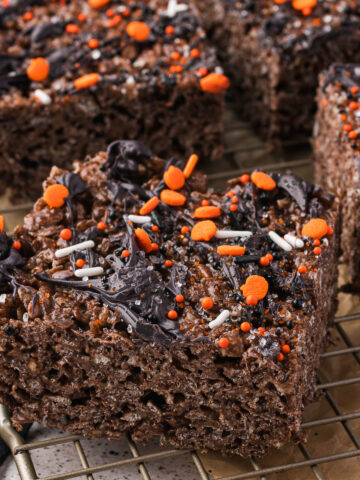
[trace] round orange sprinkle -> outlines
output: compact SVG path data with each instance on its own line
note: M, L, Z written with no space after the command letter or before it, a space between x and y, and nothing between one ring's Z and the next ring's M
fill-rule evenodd
M123 250L121 254L123 258L128 258L130 255L130 251L126 249L124 250Z
M247 332L250 331L251 327L251 324L249 322L243 321L245 322L242 322L240 326L240 330L243 332Z
M315 239L313 242L314 247L315 246L319 246L320 244L320 240L319 239Z
M171 165L165 173L164 172L163 178L166 185L172 190L178 190L180 189L184 186L185 182L185 177L183 173L179 168L172 165Z
M173 263L171 260L167 259L164 264L165 266L169 268L170 267L174 264Z
M301 274L303 274L307 272L307 268L306 265L300 265L298 268L298 272Z
M237 197L234 196L231 200L231 202L235 204L235 203L239 203L237 202L239 201Z
M94 38L92 39L90 39L88 43L89 48L94 49L98 47L99 45L99 40Z
M100 77L98 73L91 73L78 78L74 81L74 84L76 89L80 89L87 88L98 83L100 79Z
M23 16L24 21L29 21L33 19L33 13L28 11L29 12L26 12Z
M265 255L267 256L265 257L269 258L270 262L273 260L273 255L269 253Z
M152 227L152 231L157 232L159 229L160 228L156 225L153 225Z
M200 69L199 67L198 74L203 77L207 75L208 71L206 67L201 67Z
M263 266L268 266L270 263L270 259L266 256L264 256L260 258L260 264Z
M321 247L316 247L313 249L313 253L316 255L319 255L323 252L322 251Z
M139 248L147 253L151 252L152 248L152 243L150 238L144 229L138 228L134 231L137 241Z
M18 250L21 249L21 245L22 246L20 241L14 241L12 245L13 247L14 248Z
M116 26L122 21L122 17L120 15L116 15L111 19L109 20L107 26L109 27L107 28L112 28Z
M301 10L308 8L314 8L317 4L317 0L292 0L292 5L294 9L303 11Z
M65 201L64 199L69 196L69 190L63 185L59 184L55 184L47 187L44 193L44 199L47 204L50 208L58 208L64 205Z
M159 250L159 245L157 243L153 243L151 244L152 246L152 251L155 252Z
M170 310L167 315L169 319L170 319L174 320L178 318L178 313L174 310Z
M71 229L65 228L61 230L60 234L60 238L64 240L70 240L72 237L72 231L70 230Z
M333 235L334 230L333 227L329 226L328 227L327 235L331 235L329 236Z
M352 86L350 90L353 95L356 95L357 94L359 90L357 86Z
M200 81L200 86L203 91L211 93L216 93L214 94L220 93L227 89L230 85L229 81L227 77L221 74L215 73L210 73L202 78Z
M186 201L186 197L183 195L179 193L172 190L168 190L166 189L161 191L160 197L161 201L170 206L180 206L184 205Z
M236 204L231 204L229 208L230 211L233 212L237 211L238 208Z
M204 206L209 206L210 204L209 200L205 199L203 201L202 199L201 206L205 207Z
M200 54L199 50L196 48L192 49L190 52L190 56L193 58L198 58Z
M246 298L246 304L252 306L253 306L257 305L258 301L258 297L255 295L248 295Z
M216 226L214 222L210 220L206 220L196 223L192 229L191 234L191 238L195 241L208 241L215 236L216 232Z
M172 51L171 58L172 60L176 61L180 60L181 56L181 54L179 52L175 51L173 53Z
M199 219L214 218L218 217L221 215L221 211L219 207L213 206L202 206L204 207L199 207L195 209L194 216Z
M170 25L168 26L166 26L165 31L166 34L168 35L172 35L174 32L174 27Z
M122 11L122 16L124 17L128 17L130 14L131 13L129 9L127 7L126 9Z
M137 21L133 21L128 24L126 28L126 31L129 36L133 38L138 42L142 42L146 40L150 34L151 30L150 29L145 23Z
M77 266L75 267L82 268L85 264L85 260L80 258L78 260L77 258L75 265Z
M199 159L198 155L194 154L192 154L189 158L183 171L184 176L187 180L190 177Z
M240 178L241 183L245 184L246 183L250 181L250 176L247 174L243 174Z
M184 296L180 294L176 295L175 299L177 303L181 303L184 302Z
M181 233L184 235L188 233L190 229L188 226L183 226L181 229Z
M78 18L78 20L82 22L86 20L87 17L86 16L84 13L80 13L77 18Z
M109 2L111 0L88 0L89 5L94 8L100 8L106 6Z
M147 215L153 211L157 206L159 202L159 198L156 196L155 196L151 198L141 207L140 211L140 215Z
M343 131L347 132L351 131L352 128L350 124L344 124L342 128L343 128Z
M283 361L284 359L284 355L280 352L277 357L278 362L279 361Z
M308 7L306 7L302 9L302 15L305 16L310 16L312 13L312 8Z
M201 306L205 309L210 309L214 306L214 302L212 298L210 297L205 297L201 299Z
M258 329L257 329L261 334L265 333L265 328L263 327L258 327Z
M41 82L47 79L47 78L49 74L49 65L47 61L43 58L41 57L37 57L39 58L32 59L28 68L27 69L27 76L28 76L30 80L37 82Z
M74 24L67 24L65 29L67 33L72 34L78 34L80 30L78 25Z
M226 348L228 347L230 343L228 339L229 338L223 337L218 340L218 346L221 348Z
M107 9L106 12L106 16L110 18L114 16L115 14L114 10L112 9Z
M353 101L349 103L349 108L352 112L353 111L357 110L359 106L357 102Z
M325 99L322 99L321 104L323 107L326 107L328 103L327 99L323 98Z
M246 298L250 295L255 295L259 300L263 299L266 295L268 291L269 286L267 281L264 277L257 275L252 275L246 279L245 284L240 287L240 288Z
M236 194L232 191L229 191L227 194L228 197L231 198Z
M270 191L276 188L276 184L274 180L267 174L263 172L253 172L251 175L251 179L254 184L260 189L267 191Z
M328 226L325 220L318 218L313 218L307 223L303 226L302 231L302 235L305 236L316 239L318 239L322 237L327 234L328 228Z
M0 233L4 231L4 218L1 214L0 217Z
M241 246L231 245L221 245L217 247L217 253L221 255L239 256L244 255L245 251L245 247Z
M105 230L106 228L106 223L102 221L100 222L98 222L97 225L97 229L101 230Z
M291 350L290 346L286 344L285 344L281 346L281 349L283 353L288 354Z
M349 132L348 137L352 139L353 139L357 138L357 133L353 130Z

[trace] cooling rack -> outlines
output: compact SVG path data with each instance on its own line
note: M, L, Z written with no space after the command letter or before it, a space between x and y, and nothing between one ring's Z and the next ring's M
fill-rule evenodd
M293 454L274 465L268 466L267 457L260 460L253 458L243 463L239 471L228 474L211 471L211 463L206 456L193 451L158 448L154 453L141 454L139 446L126 436L127 447L131 453L131 457L116 461L100 463L90 466L90 461L83 447L83 438L77 435L61 435L45 440L26 443L12 426L6 406L0 405L0 436L9 446L18 470L21 480L65 480L77 478L96 480L96 474L116 469L116 480L122 479L122 470L130 465L137 465L139 480L156 480L156 476L150 475L148 466L153 462L159 462L184 455L190 455L200 480L236 480L255 479L266 480L277 479L279 474L287 472L294 472L293 478L297 480L297 473L306 468L306 480L332 480L328 469L322 469L323 465L336 463L342 467L348 459L360 458L360 441L358 437L356 420L360 420L360 410L347 411L339 400L343 395L355 397L359 393L360 377L355 374L360 370L360 345L355 345L348 331L347 326L360 330L360 313L336 317L334 325L334 331L339 340L338 344L322 355L323 363L331 360L333 366L350 358L355 365L354 374L346 375L342 378L333 378L330 371L322 369L319 375L317 390L322 394L322 401L326 406L326 416L318 415L303 423L303 428L311 433L322 427L335 426L339 429L337 435L343 439L343 445L336 445L331 453L317 455L308 446L301 444L294 448ZM312 175L309 148L306 142L293 144L289 142L283 154L276 157L268 153L263 143L255 136L246 124L239 121L234 113L228 111L225 118L226 134L226 148L220 172L219 165L213 164L207 166L210 182L215 187L223 185L225 180L247 171L255 165L263 170L282 171L293 171L311 180ZM32 457L33 451L71 443L74 448L74 456L78 457L82 467L76 470L59 473L48 476L37 476ZM0 212L8 214L25 214L32 204L23 204L6 208ZM178 478L183 479L180 471Z

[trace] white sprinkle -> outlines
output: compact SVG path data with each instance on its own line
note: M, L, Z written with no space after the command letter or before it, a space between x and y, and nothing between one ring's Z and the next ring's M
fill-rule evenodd
M131 85L135 84L135 80L134 76L130 75L126 80L126 84Z
M85 277L96 276L102 274L104 271L102 267L89 267L91 268L76 269L74 273L76 277Z
M324 241L323 242L324 246L326 246L326 248L329 244L329 242L327 238L326 238L322 240Z
M98 60L101 56L101 51L98 49L96 49L91 52L91 56L93 60Z
M151 221L151 217L150 216L134 215L128 215L128 220L138 224L143 224L147 223Z
M34 95L37 100L41 103L45 105L51 104L52 103L52 99L51 98L47 93L40 89L36 89L34 92Z
M240 231L222 230L218 230L215 235L216 238L221 239L229 238L242 237L248 237L252 236L252 232L250 231Z
M95 245L94 241L90 240L82 242L72 245L71 246L60 249L55 252L55 257L57 258L61 258L67 256L76 251L79 251L90 248L93 248Z
M86 275L84 278L83 276L83 281L88 281L89 279L88 275L87 277Z
M230 315L230 311L228 310L223 310L216 318L209 323L209 327L212 329L213 328L221 325L228 319Z
M179 4L178 5L177 0L169 0L168 5L166 11L162 12L161 11L161 15L171 18L175 17L177 14L188 9L188 6L183 4Z
M300 239L291 234L288 234L284 235L284 238L292 247L297 248L303 248L304 246L304 242Z
M29 316L27 312L26 311L23 315L23 320L26 324L28 322Z
M292 246L275 232L273 231L269 231L268 234L272 241L276 244L281 248L286 251L290 251L292 250Z
M4 293L0 295L0 303L4 304L6 303L7 295Z

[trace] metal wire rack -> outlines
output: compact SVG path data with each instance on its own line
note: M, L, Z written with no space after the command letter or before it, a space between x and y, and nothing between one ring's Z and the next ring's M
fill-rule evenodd
M155 453L141 454L138 446L126 435L127 444L132 457L112 462L106 462L91 466L83 448L81 436L75 435L55 436L47 440L25 443L23 439L12 427L6 406L0 405L0 436L9 446L18 470L21 480L65 480L79 478L94 480L94 475L109 470L117 469L118 473L115 480L120 480L122 468L131 465L137 465L139 474L139 480L155 480L156 476L150 476L148 465L152 462L158 462L162 460L190 454L200 480L220 479L225 480L242 480L254 478L262 480L273 478L273 474L289 471L294 471L307 467L311 478L319 480L328 480L329 476L321 470L321 465L333 462L339 462L356 457L360 457L360 441L351 422L360 418L360 410L344 413L336 398L335 392L343 387L352 386L356 395L355 387L360 384L360 375L330 381L320 374L317 389L321 391L331 412L329 416L317 418L303 423L303 428L310 431L315 428L337 424L345 433L352 447L346 451L337 451L328 455L312 455L307 447L302 444L298 445L297 452L293 459L268 467L263 465L263 461L251 457L248 467L234 474L214 477L207 466L206 457L192 451L170 449L159 449ZM289 157L277 158L267 154L263 143L251 134L246 125L236 121L229 111L225 120L227 146L221 173L217 172L218 166L214 165L208 168L209 178L213 185L240 174L256 164L260 169L278 171L296 171L306 168L306 175L311 176L309 172L310 161L308 148L298 148ZM38 477L33 464L32 454L35 450L65 444L71 443L81 463L80 469L43 477ZM356 322L360 329L360 313L337 317L333 328L344 346L322 354L323 361L333 358L339 361L346 356L351 356L358 368L360 364L360 345L353 345L346 330L347 322ZM32 204L24 204L3 209L0 213L26 213ZM246 139L245 146L240 142L243 135ZM264 161L256 161L257 155ZM235 142L231 137L235 134Z

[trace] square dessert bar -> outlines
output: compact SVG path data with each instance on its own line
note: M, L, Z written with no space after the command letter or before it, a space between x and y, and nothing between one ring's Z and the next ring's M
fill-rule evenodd
M351 0L291 0L246 0L240 2L236 0L194 0L202 15L204 26L213 40L227 73L231 76L234 96L238 103L242 114L253 123L259 133L267 139L271 147L279 147L283 140L289 140L311 134L316 104L315 98L319 72L334 62L360 61L360 4Z
M156 434L164 445L247 456L262 454L289 441L302 440L301 417L304 404L314 398L317 368L336 306L337 272L337 204L333 197L294 176L257 172L231 180L227 192L209 193L204 175L193 170L198 158L194 153L186 163L172 158L164 162L139 141L117 141L84 163L75 162L72 173L53 166L42 195L11 241L4 232L0 236L0 277L2 293L0 307L0 401L8 406L17 429L25 422L40 421L46 425L88 436L116 439L128 431L135 440L143 443Z
M314 131L313 145L314 149L314 162L316 181L338 197L341 203L341 238L342 260L348 265L353 285L356 287L360 287L360 233L358 223L358 214L360 207L360 71L360 65L335 64L321 75L321 80L318 92L318 111Z
M8 0L0 10L0 187L13 186L17 195L41 193L40 179L47 178L51 162L68 169L74 159L84 160L86 154L94 154L110 142L121 138L146 140L156 154L189 156L195 149L203 161L219 159L222 153L222 130L223 92L229 85L215 57L214 50L208 47L205 34L199 23L197 10L186 2L179 3L175 0L114 1L106 0L26 1Z

